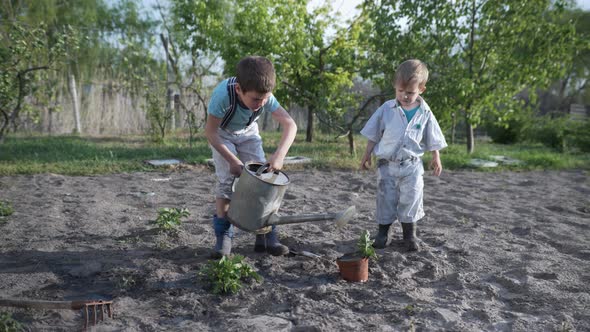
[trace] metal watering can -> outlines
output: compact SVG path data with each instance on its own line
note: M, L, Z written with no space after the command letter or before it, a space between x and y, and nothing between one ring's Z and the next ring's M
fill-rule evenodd
M234 190L227 215L228 220L240 229L251 232L263 232L268 226L305 222L334 220L339 227L344 226L357 212L353 205L341 212L335 213L308 215L282 216L277 215L278 211L290 180L283 171L268 172L268 165L260 162L247 162L239 178L234 185Z

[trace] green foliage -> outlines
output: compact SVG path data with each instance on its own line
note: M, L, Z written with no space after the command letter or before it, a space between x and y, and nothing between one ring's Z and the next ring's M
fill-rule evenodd
M12 215L14 212L13 208L10 202L0 200L0 217L3 217Z
M485 126L487 134L488 134L494 143L505 144L512 144L521 142L525 139L526 133L526 124L530 121L530 117L520 116L514 116L509 118L506 120L500 119L488 120Z
M571 129L571 134L569 137L570 146L578 149L582 152L586 153L590 152L590 119L583 121L577 121L572 124Z
M242 287L242 281L249 279L253 279L259 282L263 279L253 270L251 266L244 262L243 263L244 257L240 255L235 255L230 258L224 256L218 261L209 261L205 267L199 273L201 277L211 283L213 293L218 294L236 294Z
M202 53L206 50L217 52L225 63L225 74L234 75L235 66L242 57L255 54L268 57L274 62L277 73L277 88L274 93L283 105L298 104L308 108L312 115L320 112L327 127L340 126L344 115L349 109L359 103L360 97L350 93L342 93L352 87L363 51L358 46L360 26L353 24L349 27L343 28L338 26L337 15L331 13L329 4L316 7L312 13L308 11L307 1L280 0L276 1L256 0L210 0L200 1L180 0L174 2L172 10L177 20L176 27L187 31L185 40L180 41L183 49L197 49ZM339 32L333 37L327 37L331 29ZM311 140L311 129L307 138Z
M3 312L1 313L0 314L0 332L16 332L23 331L23 328L21 324L13 318L12 317L9 313Z
M146 99L145 111L150 124L150 135L153 142L158 143L163 143L165 139L167 127L172 117L173 113L165 108L165 103L162 97L155 92L148 88L145 95Z
M370 238L370 232L366 230L361 233L361 234L357 242L357 249L361 256L371 259L377 259L377 255L373 246L373 242L375 241Z
M69 26L62 32L51 32L43 22L37 23L34 27L26 26L15 20L8 24L0 27L0 143L9 125L16 129L19 124L19 114L23 109L27 110L25 103L25 97L36 91L42 83L40 73L48 70L57 68L59 64L63 64L69 49L75 49L78 41L77 36Z
M211 158L211 151L204 136L201 132L190 148L184 136L170 136L165 144L157 145L146 143L145 137L135 136L88 138L68 136L44 137L7 137L5 144L0 144L0 176L8 176L22 174L54 173L68 175L91 175L141 171L162 171L162 168L149 166L143 161L153 159L180 159L189 164L206 165L206 159ZM488 159L490 155L500 155L524 161L522 165L477 170L495 172L507 169L513 170L562 169L590 169L590 154L571 151L562 153L554 149L530 142L511 145L502 145L479 142L480 148L473 154L467 154L461 141L440 151L444 170L454 170L468 168L470 158ZM287 172L303 168L332 169L359 171L360 156L350 156L346 140L335 140L332 135L318 134L316 140L312 143L305 142L305 133L299 133L294 144L289 151L289 156L305 156L313 161L309 164L288 164L284 167ZM265 151L272 151L280 139L280 132L262 132ZM359 149L365 147L366 139L356 134L355 143ZM422 158L426 167L432 155L427 152ZM370 171L365 175L372 176Z
M573 151L590 152L590 120L573 119L566 115L560 115L552 114L533 119L533 123L529 130L529 136L533 142L539 142L548 147L554 148L560 152Z
M512 116L504 111L523 107L523 101L514 97L525 89L534 101L536 88L547 87L556 79L562 76L575 57L576 50L581 44L577 42L573 21L560 21L563 11L563 1L536 0L524 2L517 0L501 1L478 1L466 0L433 2L429 0L403 1L368 1L365 9L373 25L367 38L372 43L374 75L385 73L385 78L392 78L394 69L400 62L409 58L417 58L427 62L431 72L431 78L424 96L444 127L448 126L451 114L460 110L469 129L476 127L488 116L508 118ZM473 152L472 139L466 141L469 152ZM389 80L383 79L384 86L389 84ZM398 45L413 45L410 47L398 47ZM403 26L398 22L407 22L407 26Z
M172 139L165 143L156 145L149 143L145 143L146 138L133 136L118 137L86 138L70 136L57 136L55 137L30 137L26 138L8 137L5 144L0 144L0 175L21 174L33 174L49 172L72 175L81 175L160 170L144 163L145 160L158 159L178 158L188 163L204 163L206 159L211 157L211 151L204 137L200 138L198 145L191 148L184 144L184 138L180 137Z
M158 210L158 216L154 223L157 225L159 229L165 231L169 231L177 228L181 223L181 218L185 218L191 215L187 208L180 209L178 208L162 208Z

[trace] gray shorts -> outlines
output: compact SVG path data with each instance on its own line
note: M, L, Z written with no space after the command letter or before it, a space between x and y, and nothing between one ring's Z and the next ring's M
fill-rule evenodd
M424 169L421 158L410 161L406 161L402 164L399 162L379 160L379 165L377 170L378 176L377 204L376 219L378 224L390 224L396 220L405 223L415 222L424 217L423 202L423 190L424 184L423 179Z
M262 145L262 140L260 136L257 123L255 123L247 128L238 132L230 132L219 128L218 133L222 143L244 163L249 161L266 162L265 156ZM232 184L234 180L234 176L230 172L229 164L218 151L211 147L217 181L215 192L216 198L220 198L231 199L232 193Z

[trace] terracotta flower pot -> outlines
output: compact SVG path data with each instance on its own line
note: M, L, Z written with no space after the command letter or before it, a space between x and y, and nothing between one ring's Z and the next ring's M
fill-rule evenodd
M360 256L357 254L345 254L337 259L336 262L339 268L341 277L347 281L354 282L366 282L368 279L368 258Z

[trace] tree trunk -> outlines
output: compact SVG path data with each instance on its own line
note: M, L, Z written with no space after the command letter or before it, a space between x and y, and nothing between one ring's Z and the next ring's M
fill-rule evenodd
M76 81L74 75L70 75L69 78L69 84L70 92L73 104L74 117L75 121L75 133L77 134L81 134L80 112L76 87Z
M352 127L352 125L349 129L347 137L348 137L349 149L350 155L353 156L355 155L354 137Z
M314 108L313 106L309 106L308 109L307 127L306 138L306 142L312 142L313 138L313 126L314 118L313 114L314 112Z
M53 117L55 108L53 107L49 107L48 110L47 129L48 134L51 136L53 132Z
M2 111L0 114L2 116L2 120L0 123L0 144L4 142L5 134L6 131L9 124L9 118L7 114L7 113Z
M467 146L467 150L468 154L472 154L474 151L474 135L473 126L466 118L466 130Z
M167 91L167 104L166 102L167 111L170 112L171 117L170 124L170 128L173 133L176 129L176 114L174 106L174 95L172 89L168 88Z
M456 117L456 113L454 112L451 113L452 119L451 137L451 145L455 144L456 128L456 121L457 123Z

